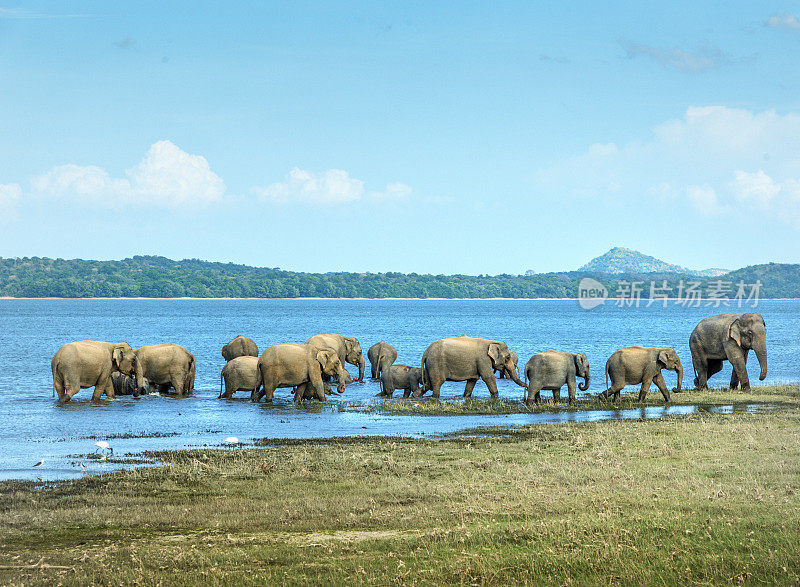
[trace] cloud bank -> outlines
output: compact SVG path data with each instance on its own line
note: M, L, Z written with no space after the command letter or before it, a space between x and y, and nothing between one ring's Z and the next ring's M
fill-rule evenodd
M718 216L745 209L765 214L773 220L800 225L800 113L777 114L773 109L761 112L721 106L689 107L682 118L667 121L654 128L650 136L623 146L609 143L592 144L583 155L561 161L535 174L535 181L543 188L581 198L597 198L616 201L647 196L664 200L682 199L701 215Z
M110 207L140 204L171 208L187 205L203 205L219 201L226 189L223 180L211 170L205 158L199 155L188 154L167 139L152 145L141 162L126 171L124 178L114 178L101 167L70 164L57 166L31 180L32 191L35 195L65 200L76 199Z
M300 202L329 205L353 202L363 198L382 199L402 199L407 197L413 192L409 186L401 182L389 183L382 192L365 191L364 182L349 175L346 170L332 169L319 173L308 171L295 166L281 182L276 182L264 187L255 186L252 191L263 200L283 204Z
M666 49L638 43L632 41L622 40L620 43L630 59L641 56L645 56L667 67L694 74L700 73L715 68L728 61L729 57L718 48L710 47L705 47L692 51L679 48Z

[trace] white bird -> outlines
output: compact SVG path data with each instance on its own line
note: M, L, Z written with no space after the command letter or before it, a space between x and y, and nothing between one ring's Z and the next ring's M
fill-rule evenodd
M44 464L45 460L43 457L41 460L34 465L32 466L35 468L42 468L40 467Z
M239 439L236 437L232 436L224 439L224 442L227 444L234 445L239 444Z
M104 450L108 450L113 456L113 448L111 448L108 442L104 440L100 441L96 442L95 441L94 446L98 447L95 452L96 452L101 449Z

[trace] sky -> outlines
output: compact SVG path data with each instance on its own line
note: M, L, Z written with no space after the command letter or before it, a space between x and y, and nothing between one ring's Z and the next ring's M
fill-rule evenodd
M0 257L44 256L53 258L120 259L138 254L202 259L314 272L343 271L491 274L573 270L616 245L631 248L691 268L735 268L768 261L800 263L800 7L791 2L553 2L134 2L0 2Z

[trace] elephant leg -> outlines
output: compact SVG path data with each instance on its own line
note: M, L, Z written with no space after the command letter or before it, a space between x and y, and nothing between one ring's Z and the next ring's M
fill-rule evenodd
M174 388L177 395L182 396L186 394L185 386L188 378L182 374L177 374L171 378L171 384Z
M693 353L692 360L694 369L697 374L695 378L694 383L696 389L707 389L708 371L708 367L706 362L702 358L696 357Z
M480 373L479 374L481 378L487 386L489 390L491 397L497 398L499 394L495 378L494 377L493 373L490 369L488 372Z
M110 377L107 381L105 390L105 394L107 398L107 399L111 400L115 399L115 392L112 379Z
M97 382L94 388L93 396L92 397L92 401L98 401L102 398L103 394L107 394L107 387L111 384L110 380L101 376L101 377ZM112 387L111 393L113 398L113 385Z
M477 382L477 379L470 379L466 381L465 389L463 395L463 397L467 398L471 397L472 393L473 390Z
M739 386L740 380L737 373L737 370L734 368L732 371L730 383L730 389L735 390ZM749 349L743 349L743 361L745 368L746 372L746 366Z
M440 396L440 389L444 382L444 379L435 378L431 377L430 384L430 388L432 393L432 397L438 399Z
M649 390L651 384L655 378L646 378L642 381L638 398L638 402L643 402L645 399Z
M568 397L568 404L573 404L575 400L576 392L576 381L574 377L567 379ZM560 398L560 389L554 392L554 401L558 401Z
M744 354L740 351L729 352L729 359L733 367L734 372L741 384L742 391L746 390L750 388L749 379L746 369L746 363L744 358Z
M540 392L541 387L534 384L533 381L530 381L527 390L526 395L524 399L524 403L529 404L532 402L538 405Z
M412 387L408 387L404 389L403 397L406 398L410 397L413 391L411 388Z
M265 399L265 402L272 403L275 390L277 386L271 381L268 386L265 382L262 392L261 391L259 395L259 400L262 395Z
M670 397L670 393L662 374L659 372L653 379L653 381L661 392L663 396L666 403L668 403L671 401Z

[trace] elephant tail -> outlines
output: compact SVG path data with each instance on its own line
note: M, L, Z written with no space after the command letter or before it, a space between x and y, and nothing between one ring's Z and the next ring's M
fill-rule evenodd
M220 380L220 393L217 399L222 398L223 394L224 374L221 373Z
M187 392L191 392L194 391L194 386L196 374L196 360L194 355L190 354L189 365L189 379L187 387Z
M422 376L422 393L424 394L430 387L430 380L429 376L427 372L427 356L425 353L422 358L421 364Z
M606 392L607 392L609 388L608 384L609 370L609 362L608 360L605 366L605 388Z
M258 395L258 391L261 386L263 382L263 377L260 366L258 364L256 372L256 377L253 390L251 393L251 401L257 401Z

